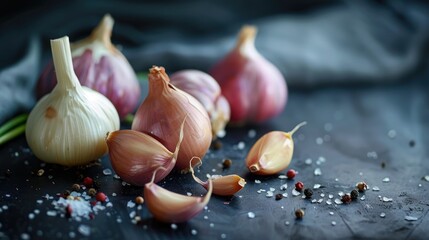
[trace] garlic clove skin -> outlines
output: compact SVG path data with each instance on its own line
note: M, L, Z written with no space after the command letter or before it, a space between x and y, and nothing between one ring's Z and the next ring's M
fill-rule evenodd
M255 48L255 39L257 31L256 27L252 26L244 26L239 33L238 40L235 48L222 59L211 69L210 73L218 82L221 87L222 93L228 101L231 109L231 117L230 122L236 125L240 125L248 123L261 123L270 119L276 116L282 112L287 102L287 86L285 80L279 69L261 55Z
M185 222L189 220L201 212L208 203L210 199L212 192L213 188L213 184L209 181L208 191L204 197L187 196L175 193L167 190L159 186L152 182L146 184L144 188L144 197L146 201L146 204L153 217L159 221L169 223L178 223Z
M184 172L189 169L189 159L195 156L201 157L205 155L210 146L212 139L212 133L210 120L207 112L201 104L194 97L171 84L170 80L163 67L154 66L150 69L149 78L149 91L147 96L139 108L135 115L132 125L133 130L140 131L150 135L160 141L165 147L171 151L175 148L179 135L179 127L186 114L187 118L184 128L185 133L175 168Z
M39 100L29 115L26 126L26 138L29 146L37 158L49 163L54 163L66 166L72 166L83 165L95 160L105 154L107 150L107 146L104 140L106 132L118 130L120 122L118 114L115 108L109 100L101 94L88 88L81 86L73 70L69 41L68 37L64 37L59 39L51 40L51 46L58 82L53 91Z
M206 73L198 70L187 69L176 72L170 76L170 82L176 87L186 92L196 98L201 103L208 113L211 121L213 136L216 136L219 132L223 131L230 118L230 109L229 104L225 98L221 94L221 90L219 85L213 77Z
M254 174L261 175L269 175L276 174L288 167L292 158L294 149L294 144L292 136L300 127L306 124L306 121L297 125L291 132L273 131L268 133L264 135L253 145L248 154L246 158L246 165L250 171Z
M123 54L112 44L110 39L114 22L113 18L108 14L103 17L100 23L93 31L90 36L71 45L74 69L77 76L81 84L99 92L107 97L114 105L122 119L128 114L135 111L139 102L141 92L137 77L133 69ZM57 80L52 62L50 62L44 69L37 83L37 96L40 98L51 91L56 84Z
M149 135L137 131L129 130L120 130L109 133L106 138L106 142L108 146L110 159L112 166L115 171L124 181L137 186L142 186L151 181L152 176L154 176L153 182L158 182L167 176L171 171L175 165L178 154L183 138L183 128L186 118L181 124L179 140L176 146L175 152L171 152L166 148L157 140ZM155 176L154 174L157 169L157 173Z

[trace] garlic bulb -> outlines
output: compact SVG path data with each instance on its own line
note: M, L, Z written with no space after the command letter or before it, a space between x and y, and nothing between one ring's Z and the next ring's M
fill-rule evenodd
M222 93L228 101L231 109L231 123L239 124L252 123L261 123L277 115L283 110L287 100L287 89L286 82L281 73L275 66L264 58L256 49L254 44L257 30L254 26L244 26L241 30L235 48L213 67L210 73L218 82L221 87Z
M170 83L176 87L186 92L196 98L201 103L208 113L211 120L213 135L214 136L223 132L226 125L229 121L230 117L230 109L229 104L224 96L221 95L221 90L219 85L213 77L206 73L198 70L183 70L170 75Z
M296 126L293 130L289 132L275 131L270 132L264 135L253 145L248 154L246 158L246 165L251 173L259 175L269 175L278 173L288 167L292 158L294 149L294 143L292 137L295 132L301 127L307 123L303 122Z
M112 44L110 39L114 22L111 16L107 14L93 31L89 37L72 44L72 53L74 69L77 76L81 84L99 92L109 98L117 110L122 120L128 114L135 111L139 102L140 94L140 87L135 73L131 66L123 54ZM37 94L39 98L51 91L54 87L57 81L54 69L52 63L49 63L44 70L39 79L37 85Z
M146 201L146 204L149 210L156 219L163 222L172 223L181 223L189 220L202 211L209 201L212 193L213 186L210 180L208 191L204 197L200 197L181 195L167 190L155 184L153 181L155 177L157 170L156 170L151 182L147 183L144 188L144 197Z
M186 118L181 124L179 139L174 152L171 152L162 145L159 141L147 134L131 130L120 130L112 132L107 135L106 140L108 146L110 159L112 166L116 173L125 181L137 186L143 186L150 181L155 172L159 167L163 167L156 176L153 182L157 182L161 180L170 173L175 165L181 143L183 139L183 129Z
M52 92L44 96L36 105L32 110L28 118L26 128L26 138L29 146L37 157L42 160L49 163L55 163L67 166L72 166L85 164L100 157L105 154L107 150L107 146L104 140L106 133L119 129L120 123L118 113L110 101L101 94L86 87L82 87L73 70L69 41L68 37L64 37L59 39L51 40L51 45L54 64L58 82Z
M186 171L189 167L189 161L193 156L201 157L205 155L211 143L212 135L210 120L206 111L202 105L192 96L172 85L163 67L154 66L150 70L149 77L149 89L148 94L136 113L132 125L132 129L143 132L152 136L160 141L168 150L173 151L178 141L180 129L179 128L185 116L187 117L184 129L185 134L181 146L176 164L176 169Z

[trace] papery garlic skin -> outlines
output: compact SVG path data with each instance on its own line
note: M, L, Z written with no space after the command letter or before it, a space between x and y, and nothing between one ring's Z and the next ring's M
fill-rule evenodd
M183 128L185 121L183 121L179 138L175 151L171 152L166 148L157 140L149 135L137 131L129 130L120 130L109 133L106 138L106 142L108 146L110 159L112 166L115 171L124 181L137 186L143 186L150 181L156 170L158 170L152 182L157 182L161 180L170 173L175 165L178 154L183 137Z
M86 87L82 87L73 71L69 41L68 37L64 37L56 40L51 40L51 44L58 83L51 93L44 96L35 106L32 110L28 118L26 126L26 136L27 142L36 157L46 162L60 164L66 166L73 166L86 164L100 157L105 154L107 150L107 146L104 140L106 133L112 131L119 129L120 122L118 114L115 108L109 100L101 94Z
M159 186L152 182L146 184L144 188L144 198L145 198L147 207L154 217L156 219L162 222L171 223L179 223L188 221L202 211L209 201L212 193L213 186L210 180L208 191L204 197L187 196L175 193L167 190Z
M198 70L187 69L176 72L170 76L170 83L176 87L186 92L196 98L201 103L208 113L211 121L213 136L216 136L219 132L223 131L230 118L230 109L229 104L225 98L221 94L221 90L219 85L213 77L206 73Z
M163 67L154 66L150 69L149 78L149 91L147 97L140 106L135 115L132 125L132 129L143 132L152 136L160 141L168 150L173 151L179 138L179 126L187 114L187 119L184 128L185 135L181 146L176 164L176 169L184 171L188 170L189 166L189 159L195 156L200 157L204 156L210 146L212 138L212 133L210 120L206 110L194 97L172 85Z
M293 155L294 149L294 144L292 136L300 127L306 124L306 121L297 125L291 132L273 131L268 133L264 135L253 145L248 154L246 158L246 165L250 171L254 174L261 175L269 175L276 174L288 167L291 161Z
M210 73L218 82L221 87L222 93L228 101L231 109L231 123L239 124L252 123L260 123L276 116L282 112L287 102L287 87L285 79L277 67L264 58L256 49L254 44L257 30L254 26L244 26L240 32L236 47L222 59L211 69Z
M88 37L71 45L74 70L81 84L99 92L107 97L113 103L121 118L124 118L127 114L132 113L136 110L141 91L135 72L123 54L113 46L110 39L114 21L110 15L105 15L100 24ZM56 84L57 80L52 62L46 66L39 79L37 85L37 94L39 98L52 90Z

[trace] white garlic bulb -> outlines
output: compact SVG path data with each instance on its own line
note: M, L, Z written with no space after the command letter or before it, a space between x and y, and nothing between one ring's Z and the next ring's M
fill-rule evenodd
M101 94L89 88L81 86L78 79L74 73L70 48L69 38L66 36L62 38L51 40L51 48L58 82L55 88L38 102L31 112L28 118L26 128L26 138L29 146L37 157L46 162L59 164L67 166L73 166L86 164L104 155L107 151L107 146L105 142L105 137L108 132L118 130L120 126L120 122L118 114L112 103L105 97Z

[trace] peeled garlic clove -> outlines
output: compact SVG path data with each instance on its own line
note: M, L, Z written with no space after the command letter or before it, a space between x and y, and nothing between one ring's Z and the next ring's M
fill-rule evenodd
M229 104L225 98L221 94L221 90L219 85L213 77L206 73L198 70L192 70L182 70L171 75L170 80L171 84L193 96L201 103L208 113L211 121L213 136L222 131L223 131L230 118L230 111Z
M256 49L254 44L257 30L255 26L244 26L241 30L235 48L213 67L210 73L218 82L221 87L222 93L228 101L231 109L231 123L239 124L250 123L258 123L263 122L279 114L284 109L287 99L287 89L286 82L281 73L276 67L262 56Z
M220 175L212 175L209 179L208 181L203 181L197 177L196 178L195 173L192 167L190 167L191 174L195 181L202 185L204 188L208 189L209 187L210 182L212 182L213 186L213 194L221 196L231 196L238 192L245 186L246 182L244 179L237 175L236 174L224 176ZM194 158L193 157L190 161L190 165L192 166L192 162ZM201 159L197 158L199 161L201 164Z
M183 138L183 128L185 121L184 119L181 126L179 139L176 145L175 152L171 152L166 148L157 140L149 135L137 131L129 130L121 130L109 133L106 138L106 142L108 146L110 159L113 168L118 175L125 181L137 186L143 186L150 181L154 174L155 177L153 182L158 182L168 175L175 165L178 154ZM159 167L163 167L158 170L158 174L155 176L154 173Z
M213 188L213 184L209 181L208 191L204 197L187 196L175 193L167 190L157 185L151 181L145 185L144 190L144 197L146 201L146 204L153 217L160 221L170 223L179 223L184 222L189 220L201 212L208 203L210 199L212 192ZM156 173L155 171L154 177Z
M135 112L140 96L140 87L135 73L131 66L123 54L112 44L110 39L114 22L111 16L107 14L93 31L90 36L82 40L72 44L72 53L74 70L81 84L99 92L111 100L118 112L121 118L124 118L127 114ZM52 90L56 84L57 80L52 63L49 63L44 70L39 79L37 85L37 94L39 98Z
M293 156L294 144L292 136L299 128L306 124L306 122L302 122L295 127L291 132L273 131L268 133L264 135L253 145L248 154L246 158L246 164L250 172L259 175L269 175L278 173L288 167Z
M132 125L132 129L143 132L152 136L160 141L165 147L171 151L175 148L179 135L179 127L186 114L188 116L184 128L185 133L176 164L176 169L186 171L189 167L189 159L195 156L201 157L205 155L210 146L212 138L211 124L207 112L201 104L195 98L171 84L170 80L163 67L154 66L150 70L149 77L149 89L148 94L136 113Z
M51 40L51 45L54 64L58 82L56 86L51 92L41 99L37 103L29 115L26 125L26 137L28 145L36 156L40 159L46 162L59 164L67 166L73 166L86 164L100 157L105 154L107 150L107 146L104 140L106 133L119 129L120 122L118 114L115 108L109 100L101 94L86 87L82 87L73 70L69 41L68 37L64 37L59 39Z

